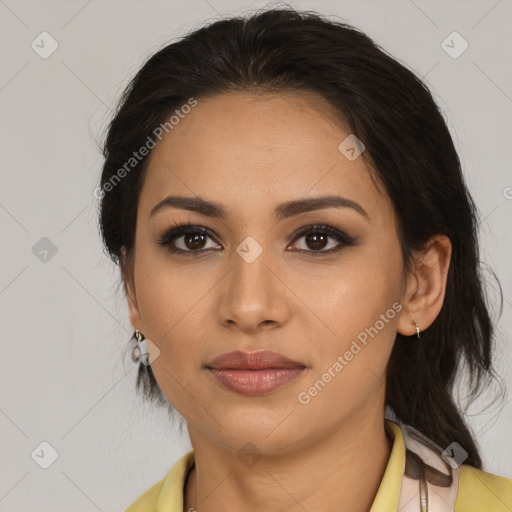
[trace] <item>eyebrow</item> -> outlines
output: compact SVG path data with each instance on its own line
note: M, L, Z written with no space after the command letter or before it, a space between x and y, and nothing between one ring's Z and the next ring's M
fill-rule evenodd
M368 214L360 204L350 199L338 196L324 196L318 197L288 201L280 204L275 208L274 215L277 220L282 220L306 212L314 211L327 208L350 208L356 211L369 221L370 218ZM223 219L228 218L228 213L221 204L214 201L208 201L198 197L168 196L153 207L150 213L150 217L162 210L166 208L175 208L193 211L205 216Z

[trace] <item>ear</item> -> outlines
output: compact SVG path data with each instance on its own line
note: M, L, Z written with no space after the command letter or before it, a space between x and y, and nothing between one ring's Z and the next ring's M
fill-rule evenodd
M142 325L141 318L137 302L136 293L133 276L133 268L132 259L127 257L127 253L124 245L121 249L122 255L120 265L122 278L124 289L128 304L129 316L130 322L133 328L136 329L142 330Z
M447 278L450 262L452 247L450 239L444 235L436 235L427 244L425 250L418 254L411 270L407 278L406 289L402 299L403 308L401 312L397 328L399 333L408 336L416 334L415 322L422 332L434 322L442 307L445 294Z

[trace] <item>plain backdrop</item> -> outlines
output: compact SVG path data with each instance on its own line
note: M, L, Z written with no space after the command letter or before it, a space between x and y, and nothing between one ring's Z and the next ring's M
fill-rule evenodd
M206 23L222 16L282 4L218 0L160 1L36 1L0 0L0 85L2 186L0 190L0 220L2 232L0 276L1 339L0 376L0 510L12 512L121 511L163 476L190 445L187 437L167 423L164 412L147 407L135 393L136 368L124 351L132 332L123 295L118 289L118 270L103 253L97 227L97 202L92 191L98 185L102 160L97 146L121 92L145 59L165 44ZM330 1L289 1L291 6L327 14L357 26L426 81L447 119L462 161L466 178L483 220L480 224L481 260L499 276L504 295L503 313L498 323L498 347L494 362L510 391L512 384L510 335L512 324L511 237L512 183L512 133L511 1L450 1L442 0ZM471 405L469 421L482 450L486 470L512 478L511 397L486 408L487 395ZM454 49L451 56L442 45L448 36ZM40 465L56 457L46 470ZM456 58L452 57L467 44L467 49Z

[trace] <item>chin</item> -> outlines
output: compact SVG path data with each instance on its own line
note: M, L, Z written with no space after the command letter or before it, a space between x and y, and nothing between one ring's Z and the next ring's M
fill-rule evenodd
M238 409L229 414L220 415L223 419L221 423L224 429L215 423L209 425L216 430L216 435L221 443L236 451L247 444L254 445L259 451L270 455L283 453L300 443L301 436L300 432L301 428L297 416L291 413L292 409L283 407L267 410L257 407L247 407L242 409L239 405Z

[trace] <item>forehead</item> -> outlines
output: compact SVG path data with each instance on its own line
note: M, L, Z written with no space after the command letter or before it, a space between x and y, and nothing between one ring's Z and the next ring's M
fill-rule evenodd
M139 208L148 210L168 195L200 196L217 200L236 209L262 211L264 205L307 196L339 194L364 204L367 211L389 208L388 200L377 189L369 174L366 160L361 156L351 161L339 149L340 144L350 135L350 131L330 106L319 96L291 92L276 94L227 93L204 99L197 99L197 105L166 133L153 149L149 159Z

